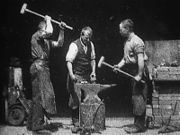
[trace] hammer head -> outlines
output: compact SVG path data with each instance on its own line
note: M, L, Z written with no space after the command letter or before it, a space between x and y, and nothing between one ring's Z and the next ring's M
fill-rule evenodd
M27 6L27 5L28 4L24 3L21 9L20 13L23 14L25 13Z
M98 66L100 69L105 59L104 55L103 57L102 55L98 63Z

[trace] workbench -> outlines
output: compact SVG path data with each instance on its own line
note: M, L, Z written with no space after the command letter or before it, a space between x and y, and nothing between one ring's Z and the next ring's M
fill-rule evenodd
M161 127L165 125L180 125L180 40L160 40L158 41L145 41L146 47L146 53L149 59L147 62L147 65L151 75L153 84L153 92L151 93L152 97L151 101L152 117L151 125ZM148 105L147 112L149 112L149 107Z

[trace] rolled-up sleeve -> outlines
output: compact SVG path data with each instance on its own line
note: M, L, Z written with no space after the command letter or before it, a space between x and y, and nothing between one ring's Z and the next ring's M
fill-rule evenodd
M91 41L91 49L92 47L91 56L91 60L95 60L96 58L95 50L94 45Z
M77 45L75 43L71 43L69 47L68 51L66 55L66 61L69 62L73 63L73 62L76 57L78 50Z
M134 44L134 50L136 54L143 53L144 53L145 49L145 46L143 42L141 41L136 41Z

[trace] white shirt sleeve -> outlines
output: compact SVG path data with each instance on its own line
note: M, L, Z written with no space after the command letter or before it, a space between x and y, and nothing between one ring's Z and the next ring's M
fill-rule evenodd
M91 41L91 49L92 47L91 56L91 60L95 60L96 57L94 45Z
M75 43L71 43L69 47L69 49L66 55L66 61L73 62L76 57L78 50L77 45Z

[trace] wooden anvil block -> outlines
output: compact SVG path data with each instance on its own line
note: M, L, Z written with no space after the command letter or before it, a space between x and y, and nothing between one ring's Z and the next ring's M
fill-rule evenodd
M80 103L80 108L79 106L80 112L79 110L80 126L82 127L89 130L93 130L97 131L104 130L105 128L105 105L98 96L97 94L101 91L109 88L115 86L114 84L87 84L89 83L83 84L80 83L75 85L75 89L79 91L84 91L85 95L84 101Z
M100 131L105 130L105 104L102 102L97 102L99 103L94 103L90 104L86 103L81 103L80 106L80 126L84 128L89 130Z

